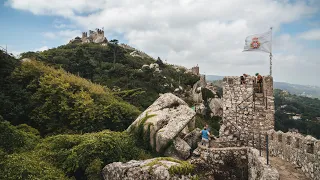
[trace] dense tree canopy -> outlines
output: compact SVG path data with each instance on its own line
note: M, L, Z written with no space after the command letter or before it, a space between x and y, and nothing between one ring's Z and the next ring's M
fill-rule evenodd
M26 112L27 119L22 119L18 122L14 121L14 123L20 124L22 120L26 120L26 122L39 130L41 134L75 132L77 133L99 131L107 128L113 130L123 130L139 115L140 111L133 106L125 102L118 97L113 96L112 92L107 88L92 83L87 80L68 73L61 69L57 69L47 66L40 62L34 61L21 63L12 74L11 79L28 93L27 101L23 103L28 105Z
M320 138L320 121L316 118L320 116L320 100L316 98L311 98L300 96L289 94L288 92L277 89L274 91L275 101L275 106L276 110L275 115L275 127L277 130L288 131L288 129L293 128L298 129L300 133L309 134L315 137ZM301 120L296 120L292 119L292 116L297 114L301 115Z

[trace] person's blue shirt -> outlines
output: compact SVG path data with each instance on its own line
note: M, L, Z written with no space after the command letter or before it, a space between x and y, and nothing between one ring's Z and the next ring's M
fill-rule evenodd
M202 138L207 139L208 139L208 130L203 130L201 131L202 137Z

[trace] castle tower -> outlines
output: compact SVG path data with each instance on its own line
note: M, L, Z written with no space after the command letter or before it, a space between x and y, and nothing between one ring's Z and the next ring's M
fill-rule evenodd
M192 66L192 70L191 68L193 74L197 75L201 74L199 72L199 67L197 63L197 66L193 67Z
M87 32L82 32L82 39L87 37Z
M257 93L257 84L255 81L255 77L250 76L246 77L246 84L241 84L240 77L231 76L223 78L223 122L219 133L219 137L227 141L233 140L236 141L241 139L244 140L249 140L253 136L261 133L262 134L270 130L274 130L274 107L273 84L273 79L271 76L267 76L263 77L263 82L262 93Z

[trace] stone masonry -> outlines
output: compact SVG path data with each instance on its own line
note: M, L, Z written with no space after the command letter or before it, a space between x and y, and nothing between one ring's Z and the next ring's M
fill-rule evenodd
M241 180L245 179L254 180L279 180L279 175L278 171L274 168L267 165L265 158L259 156L258 150L252 148L246 147L239 147L217 148L207 148L200 146L193 152L193 157L189 160L191 164L195 165L197 173L204 173L205 177L213 177L207 179Z
M242 139L243 140L248 140L252 134L264 133L270 130L274 129L274 108L273 85L273 78L270 76L263 76L263 83L262 92L260 93L257 92L257 86L255 77L249 75L245 80L246 84L241 84L240 77L232 76L223 78L223 122L219 132L220 136L220 141L228 141L232 140L234 141Z
M87 32L82 32L82 37L77 37L74 39L70 40L69 44L70 43L98 43L104 45L108 43L108 41L104 34L104 30L98 29L96 29L96 31L89 30L89 37Z
M301 168L302 170L308 178L316 180L320 180L320 141L308 135L306 137L298 133L293 133L289 132L285 133L277 131L272 130L268 132L269 138L269 151L271 156L275 156L294 164L297 168Z

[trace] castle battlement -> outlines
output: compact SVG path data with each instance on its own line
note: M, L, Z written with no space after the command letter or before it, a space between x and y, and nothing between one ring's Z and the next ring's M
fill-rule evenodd
M214 147L226 147L243 146L266 149L267 145L271 156L278 157L300 167L306 176L311 179L320 179L320 162L320 148L320 141L311 136L304 136L296 132L292 132L282 133L284 132L274 130L274 111L273 78L270 76L264 76L263 79L261 91L258 91L258 85L255 76L249 76L245 78L245 83L241 82L240 76L228 76L223 79L223 123L220 129L219 139L212 142ZM268 134L268 143L266 142Z
M290 132L284 133L281 131L276 131L272 130L268 132L269 138L269 151L271 156L275 156L287 161L295 165L300 167L306 176L311 179L320 179L320 141L315 138L311 136L304 136L298 133L292 133Z
M70 43L100 43L105 44L103 43L108 43L108 41L104 35L104 30L100 29L97 28L96 31L89 30L89 37L87 32L82 32L82 34L81 38L76 38L70 41Z

